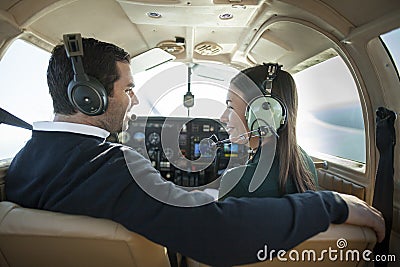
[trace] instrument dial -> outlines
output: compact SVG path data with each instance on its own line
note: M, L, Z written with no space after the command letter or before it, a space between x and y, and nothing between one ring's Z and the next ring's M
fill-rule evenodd
M155 145L159 144L160 140L160 135L158 133L154 132L152 133L148 136L149 140L149 143L153 145Z

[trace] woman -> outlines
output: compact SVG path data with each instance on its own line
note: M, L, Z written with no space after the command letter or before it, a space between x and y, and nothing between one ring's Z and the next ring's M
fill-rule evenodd
M227 172L221 180L219 199L223 199L230 196L241 197L278 197L290 193L303 192L307 190L316 190L317 176L314 165L310 157L298 145L296 139L296 121L298 105L298 100L295 82L289 73L280 69L277 64L264 64L246 69L234 77L231 82L226 101L227 107L220 119L225 125L231 141L248 145L253 153L246 165ZM268 95L287 107L272 114L273 120L266 118L258 118L250 122L248 109L254 100ZM265 135L262 131L255 134L248 134L243 138L237 138L250 131L257 132L258 121L271 121L263 125L272 126L261 128L271 133L263 137L257 135ZM257 187L251 189L257 168L264 171ZM281 120L275 118L276 114L281 112L284 114L277 114L282 116ZM271 66L276 68L275 72L269 72ZM269 171L265 169L265 165L270 165ZM260 157L263 152L266 156ZM241 177L240 180L233 177ZM237 179L233 183L232 179Z

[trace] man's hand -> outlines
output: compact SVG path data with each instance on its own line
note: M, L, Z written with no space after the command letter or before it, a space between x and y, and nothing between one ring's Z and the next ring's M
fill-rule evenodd
M345 223L356 225L365 226L372 228L376 233L377 239L379 243L384 239L385 235L385 224L384 219L380 211L369 205L365 202L354 196L345 194L339 194L346 203L349 210L348 217Z

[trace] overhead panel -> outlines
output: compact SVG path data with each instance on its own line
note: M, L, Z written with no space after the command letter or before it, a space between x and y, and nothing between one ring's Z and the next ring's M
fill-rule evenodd
M195 27L199 26L204 27L243 27L244 25L248 25L249 21L256 10L256 6L250 6L246 8L233 8L232 5L195 5L195 1L189 5L185 2L180 4L172 5L148 5L141 3L126 1L119 1L122 8L133 23L138 24L166 25L171 26L190 26ZM220 14L232 14L232 19L220 19ZM159 13L160 17L155 18L148 15L152 12Z
M180 3L169 3L161 1L155 1L160 4L147 4L142 1L138 2L119 0L118 2L126 14L133 24L137 25L150 47L154 47L158 44L173 39L177 36L183 37L187 40L186 47L186 52L185 56L193 57L199 59L205 56L193 51L196 47L205 52L204 47L210 47L215 45L219 49L218 53L210 53L206 56L221 56L225 54L233 53L240 42L239 38L247 28L254 16L258 6L253 5L236 7L232 3L217 5L211 2L202 0L196 1L180 1ZM176 59L182 59L183 54L179 54ZM203 48L198 48L205 44ZM225 57L222 61L226 62ZM211 49L213 52L217 50ZM251 1L255 3L258 1Z

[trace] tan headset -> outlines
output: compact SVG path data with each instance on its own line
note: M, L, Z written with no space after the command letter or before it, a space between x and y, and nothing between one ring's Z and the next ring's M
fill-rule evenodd
M279 130L283 128L286 124L287 118L287 110L286 106L281 99L271 94L273 80L275 79L282 66L275 63L265 63L262 65L266 66L266 77L261 86L261 90L263 95L256 98L250 102L246 109L245 117L247 122L248 128L251 131L258 129L269 129L269 132L264 136L270 136L273 134L278 135Z

